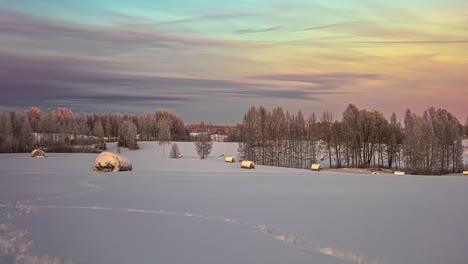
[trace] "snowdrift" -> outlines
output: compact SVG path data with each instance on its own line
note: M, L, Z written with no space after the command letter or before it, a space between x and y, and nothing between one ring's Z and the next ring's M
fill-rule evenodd
M131 171L132 169L132 164L130 160L126 158L116 154L109 152L102 152L102 153L98 155L94 163L94 166L93 171L102 172L125 171Z

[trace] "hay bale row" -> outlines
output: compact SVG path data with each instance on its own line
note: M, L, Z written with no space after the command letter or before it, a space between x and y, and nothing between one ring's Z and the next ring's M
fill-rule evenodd
M233 157L226 157L225 160L225 162L232 163L234 163L235 162L235 158Z
M241 168L248 169L254 169L255 167L255 166L254 162L250 161L248 161L244 160L243 162L242 160L241 167Z
M45 152L43 150L39 149L36 149L31 152L31 156L36 158L39 157L45 157Z
M116 154L114 154L110 152L102 152L102 153L98 155L94 163L94 165L93 170L97 172L103 172L124 171L131 171L132 169L132 163L126 158Z
M323 169L323 168L321 164L312 164L311 166L311 170L314 171L322 171Z

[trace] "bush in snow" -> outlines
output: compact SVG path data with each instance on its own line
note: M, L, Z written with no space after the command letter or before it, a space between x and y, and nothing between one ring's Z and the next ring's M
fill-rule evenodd
M177 144L175 143L173 143L171 147L170 156L170 158L179 158L180 154L180 152Z

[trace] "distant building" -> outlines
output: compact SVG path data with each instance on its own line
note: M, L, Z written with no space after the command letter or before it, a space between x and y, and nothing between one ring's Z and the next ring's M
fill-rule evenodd
M186 126L186 128L189 132L190 138L195 141L198 136L202 134L206 134L209 133L211 137L211 140L216 142L235 141L239 138L240 131L240 124L236 125L216 125L201 123L197 123L195 124L191 124Z

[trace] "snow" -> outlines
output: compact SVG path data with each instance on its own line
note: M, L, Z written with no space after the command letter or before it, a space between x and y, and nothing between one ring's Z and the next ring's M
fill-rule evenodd
M29 154L0 154L0 257L14 264L13 257L22 256L38 263L59 263L58 259L75 263L334 263L386 264L403 263L419 264L465 263L468 258L468 230L465 223L468 218L468 178L463 176L414 176L370 175L256 166L255 170L242 170L238 162L226 163L220 154L237 157L237 143L214 143L210 159L198 160L193 143L178 143L183 159L164 158L163 147L154 142L139 142L141 150L131 151L123 149L121 154L133 162L133 171L106 172L92 172L97 154L68 153L64 154L51 153L44 159L31 159ZM108 144L110 152L117 153L115 144Z

